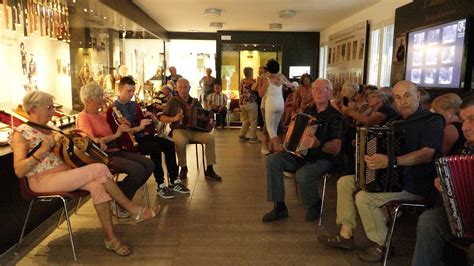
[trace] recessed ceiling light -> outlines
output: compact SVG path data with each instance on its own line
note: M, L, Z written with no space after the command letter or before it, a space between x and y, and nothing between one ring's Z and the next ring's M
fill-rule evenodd
M216 17L221 15L221 9L215 8L208 8L210 9L205 9L204 11L204 15L207 16L212 16Z
M88 9L86 8L84 8L84 12L88 12Z
M212 22L208 25L211 27L221 29L223 27L223 23L221 22Z
M279 16L282 18L290 18L294 16L295 16L296 12L297 11L291 10L283 10L279 12Z
M269 24L269 29L274 30L281 30L282 28L282 24L278 23L273 23Z

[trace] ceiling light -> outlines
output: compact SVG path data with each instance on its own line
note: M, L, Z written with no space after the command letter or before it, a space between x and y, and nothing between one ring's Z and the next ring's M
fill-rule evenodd
M293 10L283 10L279 12L279 16L282 18L290 18L294 16L295 16L296 12Z
M282 28L282 24L278 23L273 23L269 24L269 29L272 30L281 30Z
M223 27L223 23L221 22L211 22L209 25L209 26L214 28L221 29Z
M221 9L213 8L208 8L210 9L205 9L204 14L206 16L211 16L216 17L221 15Z

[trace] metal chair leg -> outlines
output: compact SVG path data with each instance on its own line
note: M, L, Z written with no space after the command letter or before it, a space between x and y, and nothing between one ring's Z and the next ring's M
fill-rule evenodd
M61 211L57 226L58 229L60 225L61 224L64 213L64 211Z
M78 200L75 210L75 212L76 216L78 213L78 209L79 209L82 198L83 197L79 197Z
M25 221L23 225L19 241L18 241L16 249L16 252L17 254L20 247L21 243L22 242L26 227L30 214L32 207L35 201L35 199L32 199L30 202L26 216Z
M391 226L387 239L386 238L385 251L383 265L386 266L390 250L391 243L393 234L397 219L399 210L402 206L402 205L398 206L394 209Z
M208 170L206 168L206 164L205 149L204 144L201 143L202 153L202 157L203 167L204 171Z
M150 198L149 196L147 183L146 182L143 186L145 199L147 204L147 207L150 207Z
M62 197L59 198L62 200L63 204L64 211L65 217L67 224L68 231L71 244L73 255L75 262L77 259L75 249L72 232L72 228L70 222L69 216L68 214L66 200Z
M326 188L327 179L330 175L329 173L325 173L323 177L323 188L322 192L320 214L319 221L319 225L320 227L322 223L322 219L324 207L325 198Z
M198 145L196 142L195 147L196 154L195 152L196 156L196 161L198 172L199 170L199 165L198 150Z

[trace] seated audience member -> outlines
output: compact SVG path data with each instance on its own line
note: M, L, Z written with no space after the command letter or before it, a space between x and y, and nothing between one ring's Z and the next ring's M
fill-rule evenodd
M419 217L417 229L417 237L414 255L412 263L413 266L425 266L441 265L441 258L446 241L449 241L455 238L451 231L445 208L443 205L443 207L433 209L426 211ZM474 97L466 98L460 107L460 117L462 121L462 128L464 136L467 141L464 147L457 153L464 155L474 155ZM438 191L441 191L441 181L438 176L434 181L434 185Z
M105 248L114 251L117 255L126 256L131 253L131 249L119 239L114 230L109 205L109 201L113 198L134 217L137 222L154 218L160 207L148 208L141 207L131 202L122 192L112 179L112 175L105 164L96 163L73 169L66 165L53 151L56 144L57 133L49 128L55 128L50 122L54 112L53 101L53 95L40 91L33 91L26 94L23 100L23 108L28 114L31 125L23 124L15 128L9 140L14 155L14 170L16 175L21 178L27 178L30 189L35 192L40 192L73 191L79 189L86 190L90 192L94 206L101 223L105 236Z
M442 153L446 155L452 155L459 151L466 141L462 132L462 123L461 123L458 115L462 102L461 98L457 95L453 93L448 93L435 98L431 105L431 109L435 112L443 116L445 120L445 124L444 133Z
M329 104L330 97L332 92L332 85L330 81L325 79L318 79L313 83L312 94L314 105L311 105L305 112L317 118L324 126L328 130L318 130L314 136L306 136L312 140L308 143L312 148L309 149L305 158L301 158L288 152L280 152L269 155L267 159L267 191L268 201L275 203L273 210L263 216L263 222L270 222L288 216L288 212L285 202L284 182L283 171L295 171L295 178L300 189L300 194L304 207L307 209L306 220L311 221L316 220L319 216L321 201L317 191L316 178L321 176L331 169L339 153L343 136L343 123L341 115Z
M429 93L425 89L421 88L419 89L420 93L420 107L425 110L430 110L431 108L432 99Z
M82 101L85 107L83 111L79 113L76 123L78 129L83 131L98 143L102 142L107 145L106 151L109 153L110 157L108 166L118 173L126 173L127 175L123 180L117 183L121 190L129 200L132 200L135 193L148 179L153 172L155 166L153 161L141 155L121 150L115 141L123 134L128 134L130 127L125 123L118 126L117 130L114 134L107 122L106 114L100 111L104 106L103 89L95 82L90 82L81 88L80 95ZM118 206L114 213L120 218L127 218L130 214Z
M367 99L368 105L368 110L371 110L370 113L362 114L357 111L357 107L355 103L351 102L348 107L342 106L341 109L346 115L354 119L357 124L361 124L365 126L383 125L383 124L397 115L397 114L387 103L387 98L386 94L380 91L369 91Z
M337 84L337 83L333 85L333 91L331 101L335 100L333 99L337 99L341 96L340 95L342 88L341 84Z
M347 98L348 103L353 102L355 102L355 99L357 95L357 93L359 89L359 85L355 83L351 82L347 82L342 85L341 91L338 98L335 98L332 102L331 100L331 104L334 108L342 113L341 108L342 107L344 102L344 98Z
M149 155L155 164L154 175L157 185L157 191L159 196L165 199L175 198L172 191L187 194L191 193L178 177L178 168L176 162L174 143L166 138L155 136L155 127L152 125L158 123L157 118L152 113L148 112L142 113L141 109L137 102L131 100L134 95L135 87L135 81L128 76L121 79L119 85L118 97L110 107L107 112L107 120L114 133L118 130L118 126L112 115L112 107L116 107L121 113L131 127L129 132L133 134L138 144L137 150L143 154ZM162 152L165 156L165 160L169 178L167 187L165 184L164 179L164 174L162 166Z
M301 84L296 92L294 92L294 104L295 112L304 112L309 105L313 103L312 95L311 90L311 85L313 80L309 74L303 74L300 79Z
M356 216L358 212L367 237L372 243L368 248L358 252L359 259L366 262L378 262L382 259L387 232L387 227L385 217L381 208L386 202L394 200L420 200L431 195L433 191L432 183L436 173L433 158L434 154L441 151L441 144L439 140L443 137L444 122L441 116L429 112L419 107L420 96L416 85L408 81L400 81L394 86L393 93L396 104L400 112L401 117L396 123L397 127L405 132L405 141L401 149L401 155L395 158L395 166L403 168L402 181L404 189L400 192L385 192L379 193L363 191L358 191L354 175L342 176L337 183L337 196L336 223L342 226L337 235L327 237L319 236L318 240L326 246L347 249L354 249L353 230L356 226ZM388 161L387 155L377 153L373 155L365 155L366 166L371 169L387 169Z
M296 86L296 88L295 89L291 89L292 91L287 97L285 101L284 107L284 111L283 116L284 126L288 126L290 124L292 116L297 112L294 103L294 97L299 88L298 89L299 86L295 84Z
M206 145L206 161L208 165L204 177L221 182L222 178L214 171L213 166L216 162L215 145L215 140L214 135L210 132L204 132L186 128L181 122L184 114L180 113L180 111L185 110L194 105L201 107L200 103L189 95L190 88L189 81L183 78L178 80L177 85L178 96L173 97L168 103L167 108L160 117L161 122L171 123L172 137L175 144L178 158L178 163L181 168L180 175L181 178L187 178L188 168L187 169L186 150L186 145L191 141L202 143Z
M226 95L222 93L222 88L220 84L215 84L214 87L214 93L212 93L207 96L207 100L209 108L216 114L216 125L217 127L221 126L222 129L225 129L226 124L227 106L227 97Z
M368 94L372 91L377 91L378 89L376 86L372 85L363 85L365 86L360 86L360 88L357 95L356 94L355 101L357 102L358 112L365 115L366 114L371 113L369 112L373 111L368 108L368 101L367 103Z
M157 112L162 112L166 107L166 105L169 100L173 95L172 93L173 89L168 85L163 85L161 89L157 93L155 97L154 98L154 108L155 108Z

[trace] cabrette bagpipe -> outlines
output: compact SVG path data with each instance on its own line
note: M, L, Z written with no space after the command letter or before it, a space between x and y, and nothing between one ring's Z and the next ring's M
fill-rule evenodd
M435 161L437 171L441 180L443 200L452 233L459 238L464 238L474 240L474 159L474 155L460 155L458 156L453 156L443 157Z
M101 150L98 144L97 144L82 131L78 130L73 130L67 133L50 127L34 123L34 122L29 121L25 123L34 128L40 128L55 131L60 133L55 145L54 150L55 154L59 156L66 164L72 168L75 168L94 163L102 163L107 165L109 161L109 157L108 154ZM42 144L40 143L37 147L36 150Z
M214 112L206 110L197 104L197 99L193 99L190 105L184 103L181 99L177 98L182 102L182 106L185 106L185 108L179 108L182 115L182 119L178 122L180 126L185 128L190 129L201 131L208 132L212 131L214 127Z

